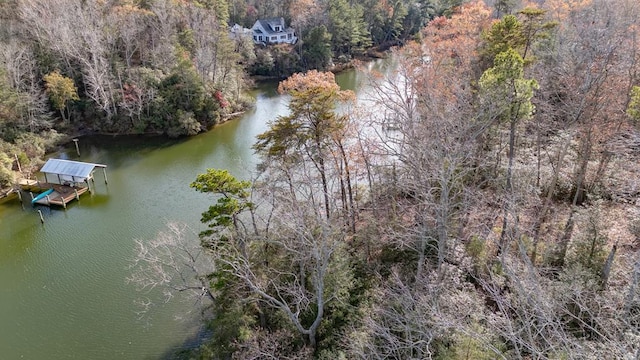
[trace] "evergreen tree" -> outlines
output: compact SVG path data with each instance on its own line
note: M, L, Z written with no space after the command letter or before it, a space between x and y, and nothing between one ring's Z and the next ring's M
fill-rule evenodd
M308 69L316 69L323 70L330 64L332 55L331 48L331 34L329 33L324 25L320 25L310 30L310 31L304 39L304 43L302 59Z
M350 5L347 0L329 0L329 12L330 28L332 36L333 51L340 55L352 55L361 52L371 44L371 40L367 25L364 20L363 16L364 10L362 6L357 4Z

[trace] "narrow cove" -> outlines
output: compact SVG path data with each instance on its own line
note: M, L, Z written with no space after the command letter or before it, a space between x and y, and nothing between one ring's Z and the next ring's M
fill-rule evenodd
M165 303L160 289L147 293L138 293L133 286L126 282L135 239L150 239L169 221L187 222L196 232L201 231L200 215L213 200L188 187L197 175L209 168L226 169L239 178L248 178L257 163L251 148L256 135L266 130L268 121L287 113L287 98L275 92L276 83L265 83L255 91L256 106L245 113L241 119L230 121L195 137L174 140L165 138L97 136L80 138L80 156L76 156L74 144L69 144L57 157L108 165L109 184L103 184L101 175L96 177L95 192L70 204L67 210L44 207L33 208L25 201L24 211L17 200L0 204L0 317L3 325L0 329L0 353L6 359L159 359L194 341L200 329L198 309L177 299ZM342 88L356 89L362 77L352 69L336 76ZM135 300L141 296L157 305L147 316L140 318ZM36 209L44 212L45 224L41 225Z

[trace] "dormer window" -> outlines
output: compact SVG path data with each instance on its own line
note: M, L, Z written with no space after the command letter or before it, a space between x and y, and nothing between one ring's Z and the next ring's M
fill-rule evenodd
M274 31L278 32L281 31L281 27L279 26L275 26Z

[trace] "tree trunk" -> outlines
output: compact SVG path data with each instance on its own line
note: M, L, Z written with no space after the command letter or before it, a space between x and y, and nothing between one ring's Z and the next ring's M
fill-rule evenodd
M585 200L584 187L584 183L588 167L588 164L591 158L592 143L591 142L592 129L591 127L587 130L586 137L583 141L582 152L582 157L579 168L577 174L575 184L575 192L572 204L574 206L581 204Z
M565 265L565 259L568 248L568 244L570 240L575 223L574 218L575 212L576 214L576 209L572 207L569 217L565 226L564 232L562 237L560 241L560 249L558 253L557 252L557 257L554 261L554 265L561 268Z
M437 267L440 281L445 274L442 270L442 266L445 260L448 249L447 243L449 239L448 232L448 221L450 213L450 191L448 179L448 174L442 174L446 178L441 178L439 208L437 212L436 224L438 236L438 261Z
M553 177L548 189L547 194L544 200L542 208L533 228L533 246L531 258L531 262L535 264L537 256L537 250L540 238L540 234L542 226L546 221L549 211L553 194L557 186L560 170L570 142L564 142L564 146L559 151Z
M575 186L576 188L572 202L571 211L565 227L563 235L560 242L560 251L558 254L557 265L562 268L564 265L569 242L571 238L575 223L574 221L574 217L576 210L576 206L583 201L584 194L583 187L591 152L591 128L588 129L586 138L583 144L583 153L582 158L576 179Z
M625 300L624 313L624 319L629 319L633 303L635 299L638 286L640 282L640 252L637 252L636 255L635 263L632 275L632 279L629 288L628 293Z
M419 243L420 248L418 252L418 259L416 271L416 280L422 278L423 271L426 258L426 254L425 254L428 242L428 235L426 227L423 220L419 219L422 228L419 240L420 244Z
M318 161L319 165L320 172L323 190L325 210L327 220L331 219L330 218L330 211L328 187L325 167L324 160L322 156L320 156Z
M356 230L355 225L355 218L356 214L354 200L353 191L352 187L351 180L350 168L347 156L346 157L346 152L342 143L338 141L338 146L341 154L345 172L346 180L346 184L348 196L349 210L349 215L351 228L351 232L355 233Z
M509 154L506 183L506 194L508 198L503 207L503 220L498 249L498 256L503 255L507 246L506 241L506 233L508 225L508 218L511 207L510 205L513 200L512 177L515 148L515 142L517 119L512 118L510 122L509 149Z
M602 289L606 289L608 284L608 281L613 264L615 255L617 250L617 244L618 243L614 244L609 254L602 271L601 278L601 283Z

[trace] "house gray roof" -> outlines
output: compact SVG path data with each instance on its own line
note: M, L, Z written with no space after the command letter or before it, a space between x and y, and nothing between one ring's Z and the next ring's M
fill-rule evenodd
M87 178L96 167L106 168L106 165L74 161L59 159L49 159L41 169L40 171L44 173L56 174L81 178Z
M292 31L292 29L286 27L285 22L283 17L276 17L278 18L261 19L257 20L265 31L269 34L273 34ZM279 31L274 30L276 26L280 27Z

